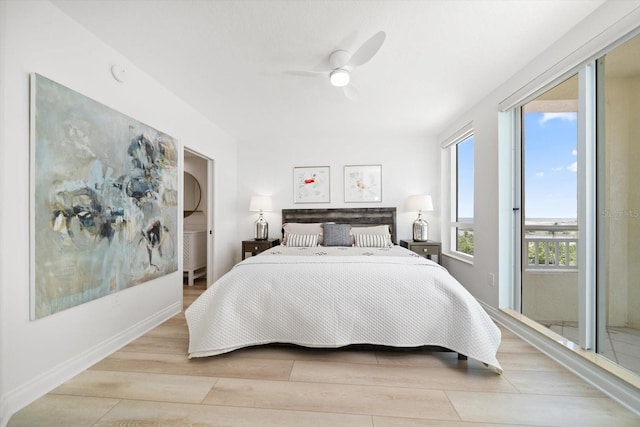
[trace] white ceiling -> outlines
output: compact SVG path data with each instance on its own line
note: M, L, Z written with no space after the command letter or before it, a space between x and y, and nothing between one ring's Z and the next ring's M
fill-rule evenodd
M330 138L349 136L425 137L433 135L515 73L601 4L603 0L407 0L370 1L306 0L151 0L102 1L52 0L58 7L241 142L256 142L298 138L305 135ZM386 31L386 41L372 60L355 70L351 77L362 98L357 103L346 99L341 90L330 85L328 78L287 75L286 70L307 70L328 62L328 54L339 48L353 51L378 30Z

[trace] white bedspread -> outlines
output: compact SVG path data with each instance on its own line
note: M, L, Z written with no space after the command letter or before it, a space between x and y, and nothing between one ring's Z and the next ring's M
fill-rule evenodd
M190 335L189 358L216 355L252 345L270 343L289 343L312 347L337 347L353 344L374 344L399 347L410 347L427 345L441 346L481 361L502 371L496 355L500 340L500 331L474 298L444 268L401 247L381 249L369 248L290 248L278 246L238 264L200 296L185 312Z

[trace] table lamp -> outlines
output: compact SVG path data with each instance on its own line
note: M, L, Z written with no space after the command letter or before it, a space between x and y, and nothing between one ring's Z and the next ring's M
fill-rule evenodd
M429 224L422 217L422 211L433 211L433 203L430 195L414 195L409 198L408 205L408 210L413 212L418 211L418 216L413 225L413 240L419 242L426 242L428 239Z
M255 240L268 240L268 225L267 221L263 218L263 212L272 210L272 201L270 197L266 196L252 196L250 203L250 211L259 212L259 218L255 222Z

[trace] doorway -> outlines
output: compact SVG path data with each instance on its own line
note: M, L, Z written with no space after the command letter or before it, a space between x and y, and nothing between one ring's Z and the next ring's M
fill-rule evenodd
M577 164L578 140L578 76L574 75L523 105L521 109L522 134L521 139L521 213L524 224L521 231L521 313L574 342L578 342L579 306L578 222Z
M183 209L184 213L183 226L183 283L192 287L196 281L203 281L208 284L208 279L213 277L213 230L213 187L212 183L213 171L213 161L189 149L184 149L184 160Z

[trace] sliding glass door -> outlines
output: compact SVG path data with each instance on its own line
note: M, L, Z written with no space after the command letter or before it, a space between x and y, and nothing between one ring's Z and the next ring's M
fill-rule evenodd
M640 374L640 261L640 115L640 36L636 36L608 53L598 60L598 214L598 352L624 367Z
M519 263L515 293L522 313L583 348L598 353L623 367L640 375L640 242L640 35L623 42L551 87L541 91L516 108L519 143L515 158L517 197L516 221Z
M577 257L578 237L577 157L578 129L578 76L574 75L528 102L521 109L521 145L522 155L521 212L523 220L521 258L521 312L570 340L578 342L579 310L579 266Z

